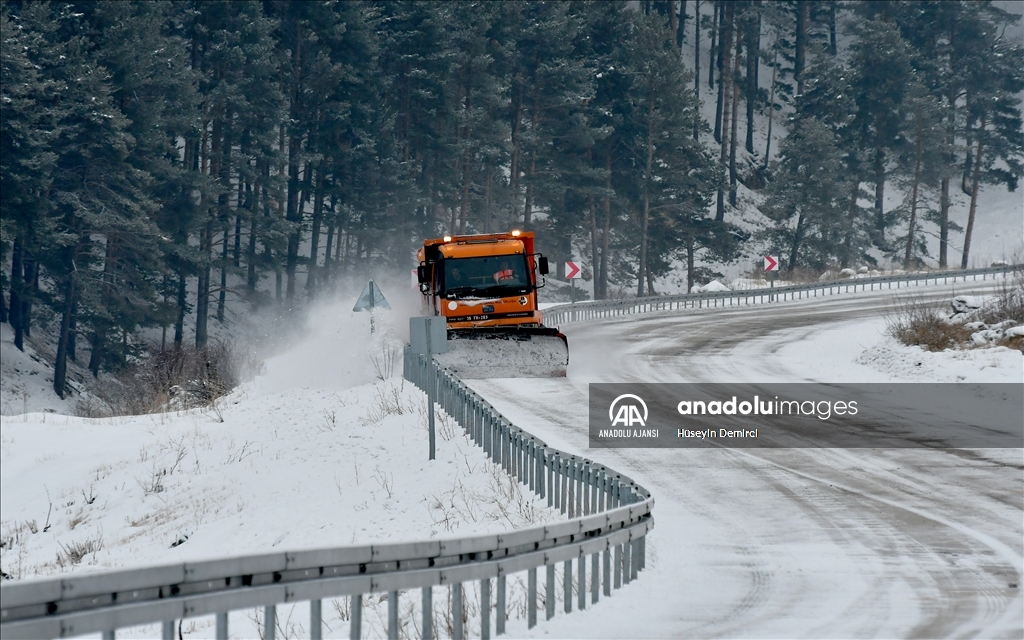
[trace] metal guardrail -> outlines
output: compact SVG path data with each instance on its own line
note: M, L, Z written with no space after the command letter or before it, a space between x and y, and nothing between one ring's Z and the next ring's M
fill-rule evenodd
M900 288L914 284L926 284L930 281L937 283L982 278L1024 271L1024 265L1009 265L987 268L860 278L769 288L645 297L606 301L592 301L560 305L544 310L545 323L552 326L574 322L628 315L709 307L741 306L770 303L836 294L850 291Z
M163 639L174 639L176 621L214 614L216 638L228 638L228 612L264 606L264 639L274 638L277 604L310 602L310 638L322 638L322 599L351 596L350 637L361 638L363 596L372 593L388 593L388 638L398 638L400 590L422 589L423 638L434 637L433 586L451 587L454 638L465 637L463 585L474 580L480 582L480 636L490 638L492 615L496 634L505 633L507 576L527 572L527 619L529 627L536 625L538 604L537 569L546 568L545 609L547 620L556 615L556 563L563 563L564 611L572 612L573 566L576 562L577 607L587 607L587 555L591 558L589 591L592 603L632 579L645 567L645 536L653 527L653 499L643 487L610 469L589 460L553 449L527 432L516 427L447 370L405 350L405 377L422 389L433 384L439 406L454 418L490 459L570 519L563 522L509 532L452 539L283 552L0 584L0 634L5 638L66 637L98 632L112 639L118 629L161 622ZM492 613L491 580L497 588Z

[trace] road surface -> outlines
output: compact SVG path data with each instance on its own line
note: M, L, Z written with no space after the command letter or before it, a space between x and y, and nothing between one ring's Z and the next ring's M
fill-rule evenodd
M881 316L893 306L893 292L876 291L753 307L641 316L562 326L571 346L569 377L559 380L473 380L467 382L514 422L557 448L591 457L637 480L654 493L656 527L648 542L648 567L637 582L613 594L612 602L556 618L532 631L534 637L570 638L733 637L953 637L1024 638L1024 600L1021 585L1024 557L1024 454L1023 450L823 449L694 450L620 449L587 450L587 385L591 382L860 382L852 358L862 347L845 343L820 354L821 363L811 369L792 354L802 342L828 331L838 336L866 322L882 328ZM933 299L949 298L950 287L921 288ZM822 377L833 363L832 380Z

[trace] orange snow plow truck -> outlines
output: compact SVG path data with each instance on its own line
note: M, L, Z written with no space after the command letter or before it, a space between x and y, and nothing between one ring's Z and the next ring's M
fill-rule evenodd
M567 339L557 328L545 327L537 303L537 290L544 286L543 276L548 273L548 259L534 252L534 232L511 231L507 233L455 236L426 240L418 253L419 264L417 272L419 286L424 298L425 314L446 317L449 352L435 356L437 360L463 378L565 377L568 361Z

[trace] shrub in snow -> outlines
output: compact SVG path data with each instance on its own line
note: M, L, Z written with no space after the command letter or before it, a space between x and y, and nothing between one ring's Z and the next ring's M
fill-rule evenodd
M950 301L951 312L945 312L938 306L929 304L918 298L903 299L887 318L888 333L904 344L921 346L929 350L936 351L952 348L1002 346L1024 351L1024 283L1024 279L1019 276L1014 280L1006 283L997 296L983 297L960 295Z

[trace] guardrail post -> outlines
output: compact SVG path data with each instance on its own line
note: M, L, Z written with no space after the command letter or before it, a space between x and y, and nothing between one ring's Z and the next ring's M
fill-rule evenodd
M599 602L599 596L600 578L599 580L600 571L599 567L600 563L599 553L596 552L592 554L591 577L591 595L592 603L595 604Z
M463 620L464 610L462 599L462 583L457 583L452 586L452 605L453 627L453 636L454 640L464 640Z
M553 618L555 614L555 568L554 564L546 564L546 590L545 595L546 615L546 619L549 620Z
M554 507L559 509L560 513L564 514L565 510L563 493L562 470L562 461L560 453L554 453L554 461L555 471L554 482L555 502Z
M175 620L162 621L162 640L174 640L175 636ZM224 626L225 633L224 631L223 637L220 632L221 628L221 616L227 616L227 613L217 613L217 619L216 636L217 640L226 640L226 623Z
M577 579L578 610L584 610L586 607L586 557L582 554L577 561L578 566Z
M484 578L480 580L481 596L481 640L490 640L490 617L491 613L490 590L490 582L489 578Z
M629 584L629 583L633 577L632 572L632 541L628 541L622 544L623 552L623 584Z
M586 498L587 502L586 507L586 511L587 515L593 514L597 511L596 506L596 501L597 491L595 481L595 469L589 461L586 467L587 489Z
M265 607L264 626L264 640L274 640L276 632L276 605L270 605Z
M614 560L614 588L617 589L621 588L622 584L622 544L615 545Z
M603 570L602 574L603 578L603 592L606 597L610 597L612 585L611 576L611 548L605 548L602 553L603 557Z
M537 570L535 567L528 570L528 585L527 606L528 628L531 629L537 625Z
M572 609L572 559L564 561L563 569L563 604L565 613L571 613Z
M554 466L555 454L545 454L547 470L547 505L550 509L556 507L554 500L555 488L555 481Z
M318 599L310 600L310 636L311 640L322 640L322 600Z
M543 464L548 457L548 453L543 446L538 446L535 452L534 458L537 465L536 476L537 474L537 485L536 492L538 498L546 498L544 487L544 469L547 465Z
M428 586L422 588L422 636L423 640L432 640L433 636L432 594L432 587Z
M576 509L575 514L578 518L584 515L584 500L585 496L583 471L584 473L584 463L582 460L578 462L574 461L574 480L573 485L576 492Z
M510 425L502 420L501 422L502 444L502 461L504 470L510 474L512 473L511 452L511 432Z
M496 635L502 635L505 633L506 603L506 576L503 574L498 576L497 580L496 607Z
M399 596L397 591L390 591L388 594L388 627L387 631L389 640L397 640L399 635L398 618L398 604Z
M101 636L103 640L115 640L116 632L113 630L110 630L102 632Z
M639 543L640 559L639 569L642 570L646 568L646 534L639 539Z
M350 629L350 640L361 640L362 597L362 594L351 596Z

